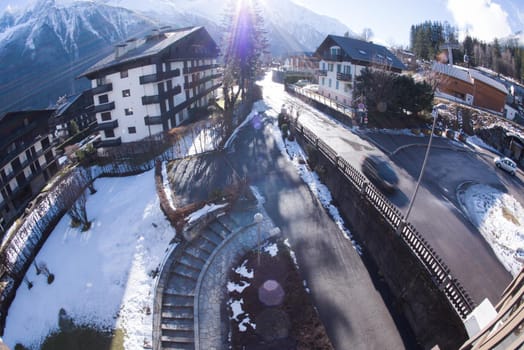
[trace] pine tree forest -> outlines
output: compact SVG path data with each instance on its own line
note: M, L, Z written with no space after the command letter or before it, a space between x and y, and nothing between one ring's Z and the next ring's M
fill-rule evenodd
M493 42L487 43L467 35L461 43L458 39L458 29L446 23L427 21L423 23L411 26L410 41L411 49L418 58L426 60L432 60L438 58L440 53L444 51L445 43L452 43L459 44L459 48L453 50L453 54L454 64L476 67L481 66L492 70L503 75L510 77L518 81L524 81L524 46L518 42L518 39L494 39Z

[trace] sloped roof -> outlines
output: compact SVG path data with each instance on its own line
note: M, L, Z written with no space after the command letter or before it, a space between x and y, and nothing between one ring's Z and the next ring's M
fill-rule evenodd
M479 71L471 68L467 68L459 66L443 64L438 62L434 62L432 67L433 71L441 73L455 78L466 82L470 84L474 84L474 80L478 80L508 95L508 89L501 83L485 75Z
M117 58L115 51L92 66L79 76L82 77L113 66L139 59L149 57L156 55L176 42L189 35L203 28L202 25L198 27L192 27L177 29L159 33L145 38L145 41L137 43L137 47L128 51ZM124 43L119 45L126 45Z
M332 35L328 35L327 37L317 50L318 54L319 49L329 43L339 46L345 54L352 60L366 62L372 64L386 65L399 70L403 70L406 68L402 62L391 52L386 47L370 42L348 37Z

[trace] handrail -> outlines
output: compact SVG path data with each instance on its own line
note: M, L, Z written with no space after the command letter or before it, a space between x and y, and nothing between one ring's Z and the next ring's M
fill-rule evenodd
M428 272L435 285L446 295L448 301L460 317L464 320L474 308L475 304L458 280L452 276L449 268L430 245L415 228L411 223L407 223L399 209L392 203L372 184L367 181L366 177L340 156L329 146L295 118L291 118L290 122L297 132L309 143L315 146L317 150L321 153L342 173L363 197L363 199L368 201L386 221L394 231L398 233L403 241Z

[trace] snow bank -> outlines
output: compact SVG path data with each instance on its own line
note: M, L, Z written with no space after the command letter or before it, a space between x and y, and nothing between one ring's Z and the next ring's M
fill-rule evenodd
M462 200L470 218L477 227L485 239L491 246L497 257L509 272L515 277L521 271L523 260L520 253L524 247L524 209L520 203L512 196L487 185L477 184L468 187L462 195Z
M22 283L9 310L4 335L4 342L13 349L17 342L36 349L49 333L58 330L58 314L62 307L76 324L87 324L102 329L123 328L126 334L125 349L141 349L145 342L151 342L153 300L155 279L152 272L157 269L175 233L160 210L155 188L153 170L137 176L121 178L105 178L96 180L97 193L88 197L87 208L88 217L92 220L92 228L86 233L70 227L70 220L67 215L61 220L34 260L38 263L45 263L56 280L49 286L42 275L37 276L34 268L30 269L25 277L35 285L30 290Z

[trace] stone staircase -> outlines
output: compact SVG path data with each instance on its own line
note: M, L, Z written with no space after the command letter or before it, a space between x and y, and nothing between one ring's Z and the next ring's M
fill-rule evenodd
M236 215L229 213L217 217L196 236L192 241L182 243L177 249L177 257L170 266L165 266L169 271L162 295L160 349L194 349L194 306L195 290L199 276L206 262L213 252L227 236L239 228L248 224L253 217Z

